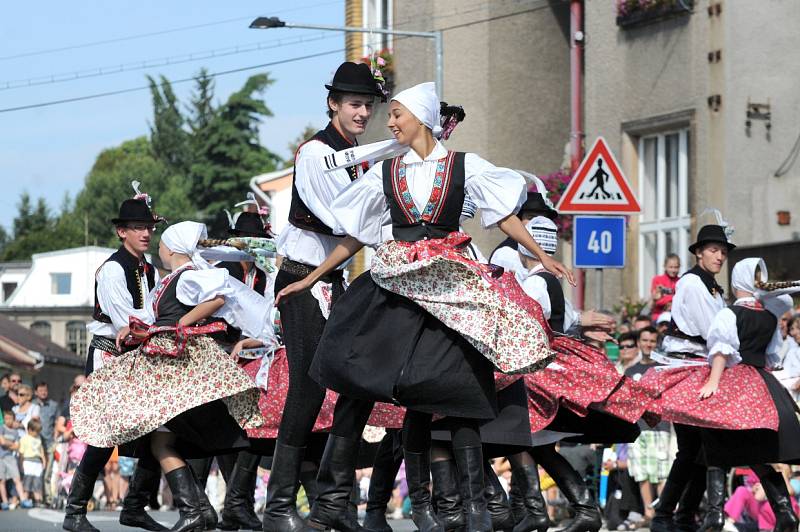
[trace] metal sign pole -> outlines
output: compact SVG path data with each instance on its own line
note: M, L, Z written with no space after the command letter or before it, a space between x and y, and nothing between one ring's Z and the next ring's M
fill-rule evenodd
M603 278L604 268L598 268L597 271L596 301L596 310L603 310Z

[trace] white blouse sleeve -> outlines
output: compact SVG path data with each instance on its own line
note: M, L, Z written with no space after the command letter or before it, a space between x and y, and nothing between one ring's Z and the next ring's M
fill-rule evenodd
M227 270L220 268L212 268L201 270L189 270L181 274L178 280L176 288L176 295L179 301L185 305L195 306L219 296L225 297L233 293L228 282L230 276Z
M110 317L114 328L118 330L129 325L129 317L134 316L147 323L153 323L153 319L150 305L146 303L143 309L135 309L132 296L129 291L123 268L117 262L109 261L102 266L97 275L97 298L102 312ZM156 285L158 276L156 271ZM149 298L145 297L145 301Z
M332 148L319 141L310 141L303 145L298 151L295 163L295 173L294 182L300 197L313 214L329 227L333 227L336 222L329 206L342 190L351 183L350 175L344 168L331 171L326 171L324 164L324 157L335 152Z
M731 367L741 362L741 357L739 353L740 344L736 322L736 317L732 310L725 308L716 314L709 329L707 340L709 363L714 355L721 354L727 357L726 363L726 367Z
M330 208L336 222L335 233L350 235L365 245L376 246L382 243L382 227L390 223L388 208L383 190L382 175L382 162L372 167L365 175L348 185L333 202Z
M517 212L527 198L525 178L517 172L508 168L497 167L473 153L465 153L465 186L466 192L480 211L483 228L490 228L506 217Z

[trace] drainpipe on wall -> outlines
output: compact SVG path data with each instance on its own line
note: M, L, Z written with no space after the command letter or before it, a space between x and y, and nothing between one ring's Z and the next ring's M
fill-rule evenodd
M582 126L583 118L582 108L583 104L583 66L585 37L583 31L583 0L570 0L570 85L571 95L570 153L571 157L570 164L570 171L573 176L584 156L584 134ZM579 270L576 276L576 286L574 290L576 304L579 309L584 310L584 301L585 271Z

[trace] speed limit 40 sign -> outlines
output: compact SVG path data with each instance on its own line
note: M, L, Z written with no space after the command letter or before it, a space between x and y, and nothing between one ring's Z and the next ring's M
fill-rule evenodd
M621 268L625 267L626 243L626 221L624 216L575 216L573 224L574 268Z

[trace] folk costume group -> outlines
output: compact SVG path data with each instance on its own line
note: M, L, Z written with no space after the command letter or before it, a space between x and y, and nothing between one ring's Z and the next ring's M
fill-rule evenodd
M389 102L388 125L394 139L360 146L356 138L364 132L376 98L386 98L368 66L344 62L327 88L330 123L297 150L288 225L275 240L252 196L232 221L229 238L209 241L204 224L187 221L170 225L161 233L158 252L164 276L144 256L159 222L145 193L124 201L113 223L122 246L96 272L95 311L85 384L72 398L71 411L77 436L90 445L74 477L63 526L68 531L95 531L86 514L93 487L114 446L139 460L120 517L121 524L148 530L167 530L145 512L164 473L180 517L170 530L360 531L391 532L385 513L402 459L405 463L412 520L420 531L546 531L551 525L540 488L538 466L547 470L567 499L574 516L564 532L598 531L603 523L596 501L579 473L555 450L558 442L610 444L636 440L639 420L675 422L680 449L657 509L652 530L697 530L696 510L708 485L705 530L721 530L725 468L749 464L761 478L781 531L798 530L783 477L767 464L800 461L800 427L793 402L768 371L775 363L777 323L795 283L768 283L766 265L758 259L742 260L733 270L736 303L727 308L714 278L732 247L721 225L704 226L690 249L698 263L678 282L664 364L637 383L618 373L611 361L581 338L603 336L609 319L592 312L576 312L565 297L560 281L572 281L572 273L552 257L559 247L555 211L540 180L528 173L495 166L474 153L452 152L443 144L465 112L439 101L434 83L424 83L395 94ZM461 224L479 214L483 228L497 227L509 236L485 262ZM224 507L219 517L203 491L213 456L228 483ZM356 468L373 466L366 517L360 524L353 499ZM263 520L254 511L255 474L263 457L272 457ZM364 245L376 249L369 270L346 285L344 267ZM488 460L507 456L514 474L507 496ZM310 514L302 519L296 508L300 484L309 498Z

